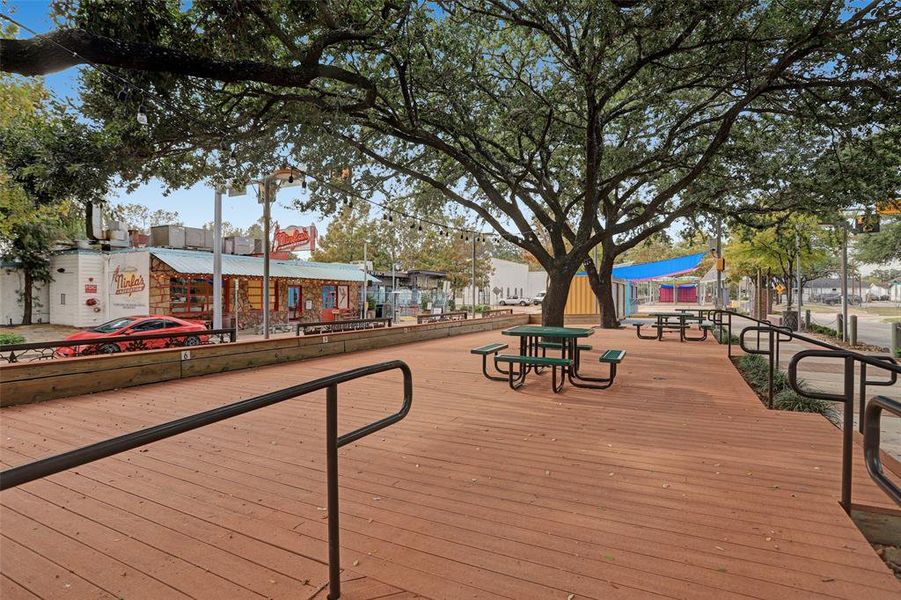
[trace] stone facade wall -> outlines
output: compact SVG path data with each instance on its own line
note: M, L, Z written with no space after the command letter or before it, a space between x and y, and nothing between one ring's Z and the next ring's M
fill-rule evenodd
M273 278L273 297L270 301L270 323L274 325L294 323L293 314L288 312L288 285L301 285L303 309L301 319L305 321L322 321L322 288L326 285L344 285L348 286L349 306L345 314L350 318L359 316L360 298L360 284L353 282L334 282L319 280ZM241 329L255 329L262 325L261 286L261 278L238 278L226 276L223 290L225 315L230 316L234 311L234 284L238 283L238 324ZM176 272L163 262L155 257L151 257L151 268L149 306L150 314L170 314L170 278L175 277L187 277L187 275ZM313 302L310 309L305 309L307 300Z

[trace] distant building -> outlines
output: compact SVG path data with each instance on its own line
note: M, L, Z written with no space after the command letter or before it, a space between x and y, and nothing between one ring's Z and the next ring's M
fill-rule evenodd
M213 253L205 251L150 247L106 251L80 248L60 251L51 258L52 283L38 290L38 301L33 320L80 327L94 326L117 317L150 314L161 314L205 321L213 319ZM321 263L298 260L271 260L270 265L270 322L274 324L359 317L361 303L363 273L358 266L340 263ZM222 254L224 320L228 326L236 322L242 328L257 327L262 321L263 275L263 259L259 257ZM21 307L14 303L21 290L21 272L12 265L5 265L2 271L2 314L4 323L21 323ZM369 275L369 286L380 281Z
M492 271L489 277L488 285L477 288L477 302L481 304L496 305L502 299L507 299L512 297L523 298L531 298L540 292L546 290L547 282L547 273L543 271L531 271L528 264L491 257L490 262ZM472 304L472 286L467 286L461 290L457 290L456 303Z
M803 290L803 298L804 302L813 303L828 301L832 301L836 295L841 296L841 278L820 278L809 281L805 284ZM849 298L855 297L862 298L866 288L863 288L859 279L853 278L847 279L847 286Z

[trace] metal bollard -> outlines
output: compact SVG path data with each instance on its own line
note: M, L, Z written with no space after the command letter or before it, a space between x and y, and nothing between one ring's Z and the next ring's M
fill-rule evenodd
M848 324L849 330L849 341L852 347L857 345L857 315L850 315Z

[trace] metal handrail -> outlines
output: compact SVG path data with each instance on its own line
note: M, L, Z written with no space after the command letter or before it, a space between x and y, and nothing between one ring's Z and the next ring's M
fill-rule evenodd
M901 368L892 357L866 355L849 349L843 348L794 332L787 328L765 324L743 328L739 338L740 347L747 353L767 355L769 364L768 375L768 407L773 408L773 381L779 353L779 345L781 341L799 340L819 347L803 350L794 355L788 365L788 384L795 392L806 397L843 403L841 505L850 513L852 502L853 439L854 394L855 390L854 373L855 362L860 363L863 373L860 387L861 401L860 422L866 427L866 414L863 409L866 405L866 386L871 381L866 378L865 364L890 372L891 376L887 382L876 382L877 385L889 385L894 383ZM843 390L841 394L812 391L801 387L797 374L799 362L811 357L844 359ZM766 350L752 349L745 344L747 333L767 332L768 346Z
M885 476L883 472L880 457L880 440L881 418L883 410L887 410L896 416L901 418L901 402L882 396L875 396L870 402L866 411L866 426L864 430L864 438L863 442L865 463L870 476L874 481L896 504L901 505L901 488Z
M326 388L326 439L327 461L329 573L329 600L337 600L340 596L340 563L337 449L400 421L409 413L412 403L412 376L408 365L399 359L350 370L251 398L89 445L84 447L41 459L0 472L0 491L8 489L104 458L111 456L310 393ZM343 435L337 435L337 418L338 384L395 369L402 371L404 394L402 407L398 412Z
M0 360L3 353L10 352L10 355L5 359L10 363L17 363L22 354L30 350L56 349L66 347L74 347L97 348L110 344L131 343L138 341L160 339L178 339L205 336L229 336L229 342L236 342L236 331L233 327L223 329L206 329L188 332L175 332L148 334L141 334L96 338L89 338L73 340L61 340L41 342L30 342L15 344L8 344L0 345ZM37 358L54 358L55 352L47 356ZM88 352L87 354L105 354L99 350L95 353ZM16 351L23 351L17 356ZM79 353L79 357L86 353Z

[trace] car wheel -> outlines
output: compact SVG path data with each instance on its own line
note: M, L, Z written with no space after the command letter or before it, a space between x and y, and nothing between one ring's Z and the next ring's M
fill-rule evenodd
M186 346L196 346L200 345L200 341L198 337L196 336L190 336L186 338L185 337L184 344Z
M99 347L99 352L105 354L114 354L120 352L120 348L115 344L104 344Z
M525 306L528 304L524 301L521 301L520 304L521 306Z

